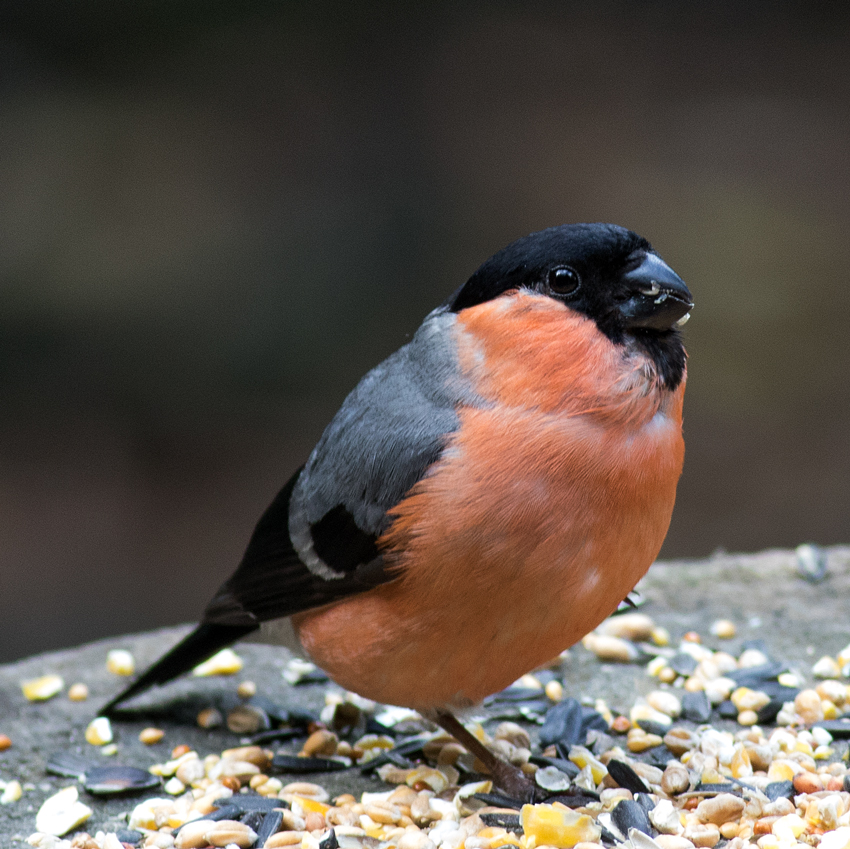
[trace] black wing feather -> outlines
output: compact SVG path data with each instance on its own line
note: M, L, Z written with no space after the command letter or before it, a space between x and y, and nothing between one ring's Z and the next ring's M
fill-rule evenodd
M215 653L255 630L256 626L232 626L208 624L202 623L123 691L107 703L101 710L99 715L106 716L112 714L118 705L153 686L163 684L189 671Z

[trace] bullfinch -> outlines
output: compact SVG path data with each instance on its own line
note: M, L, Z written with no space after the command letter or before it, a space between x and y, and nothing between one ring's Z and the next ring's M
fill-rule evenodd
M464 728L452 711L474 705L570 647L616 609L656 558L668 529L683 461L682 412L687 357L678 331L693 305L688 287L640 235L611 224L574 224L550 228L516 240L486 261L457 291L428 315L410 341L367 374L345 400L304 465L296 471L259 520L239 566L213 597L196 629L105 707L104 714L135 694L183 674L223 647L256 631L262 640L297 645L339 685L379 702L412 707L440 724L483 760L498 785L516 797L533 798L533 787L520 771L496 757Z

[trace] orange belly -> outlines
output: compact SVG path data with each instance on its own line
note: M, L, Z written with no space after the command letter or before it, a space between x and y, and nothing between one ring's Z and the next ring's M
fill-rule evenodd
M683 385L672 393L655 385L640 355L623 356L586 320L554 311L546 304L519 302L516 319L533 325L526 332L552 331L547 381L529 394L517 381L488 382L502 367L510 376L520 374L510 358L523 354L491 341L475 321L486 304L471 310L458 345L468 374L483 370L476 386L494 406L460 411L460 425L442 458L393 512L397 517L380 544L400 578L361 595L293 618L305 651L341 685L377 701L420 708L475 704L578 641L614 610L656 558L670 522L684 450L680 427ZM584 346L583 356L575 359L575 345ZM521 328L511 328L512 338L521 338ZM533 404L520 403L531 394Z

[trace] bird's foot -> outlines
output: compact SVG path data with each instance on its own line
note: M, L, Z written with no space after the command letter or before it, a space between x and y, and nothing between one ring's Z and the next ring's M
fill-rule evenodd
M493 763L486 764L494 784L504 793L514 799L531 804L543 797L540 788L518 767L508 763L495 755Z
M485 766L491 777L494 784L503 792L512 798L525 803L532 803L542 796L540 789L520 768L509 763L492 752L479 740L450 712L443 710L435 710L429 716L456 739Z

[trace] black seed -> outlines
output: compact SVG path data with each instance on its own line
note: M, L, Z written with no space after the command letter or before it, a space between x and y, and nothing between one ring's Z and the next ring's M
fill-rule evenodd
M318 714L303 709L292 709L288 711L288 725L297 726L306 727L319 720ZM287 720L279 720L286 723Z
M227 804L213 811L204 818L208 819L212 821L229 820L236 820L243 812L235 805Z
M695 787L695 791L709 791L718 793L730 793L738 796L742 795L738 785L730 782L704 783L701 782Z
M668 665L679 675L685 676L689 676L694 672L698 665L697 660L691 655L684 652L678 652L668 661Z
M282 754L276 754L272 762L272 768L277 771L286 773L297 774L338 771L350 768L351 764L333 759L312 757L300 757Z
M638 719L636 725L648 734L654 734L663 738L669 729L670 726L647 719Z
M569 760L569 754L572 748L572 745L559 741L555 743L555 747L557 754L558 758L562 760Z
M644 810L648 814L655 808L656 804L649 791L645 792L639 792L635 794L635 800Z
M720 717L726 719L733 719L737 718L739 712L737 708L731 700L725 700L718 705L717 710Z
M227 804L213 811L202 818L216 822L222 820L236 820L242 813L236 805ZM174 830L174 835L178 834L180 830L196 820L190 820Z
M490 720L511 721L518 722L529 721L527 714L523 709L527 711L527 707L519 704L508 704L504 705L492 705L487 708L487 718Z
M241 814L258 811L264 813L279 808L290 808L289 803L283 800L248 793L244 794L240 793L227 798L220 800L223 807L231 808L236 810ZM217 802L212 804L217 806Z
M570 808L580 808L599 801L598 795L592 791L587 790L573 786L571 793L567 795L561 794L550 795L546 797L546 803L550 804L556 801Z
M259 828L255 830L257 834L257 838L255 846L259 849L264 846L269 837L279 831L282 823L282 812L274 810L266 813Z
M767 694L772 698L780 699L783 701L793 701L796 696L799 692L799 688L787 687L774 680L761 681L757 686L751 687Z
M256 810L252 810L247 812L240 817L240 821L256 833L260 827L266 815L263 811Z
M670 753L665 746L659 746L650 749L644 752L641 757L642 761L651 765L664 769L667 765L670 759Z
M367 733L382 735L395 736L396 734L394 729L379 722L373 717L367 717L365 729ZM349 723L346 727L350 727L356 723L356 718L354 721ZM336 711L335 713L335 721L336 719Z
M600 839L604 845L615 847L621 844L621 839L617 838L613 833L599 823L601 830Z
M387 763L391 763L402 768L406 768L413 765L406 756L421 756L423 744L430 739L430 735L426 737L416 737L408 739L369 761L361 767L362 773L366 774Z
M643 781L637 774L632 767L622 761L611 759L607 765L608 773L620 787L630 790L633 793L650 793L649 789Z
M334 830L332 827L328 834L319 841L319 845L320 849L339 849L339 844Z
M633 800L624 799L615 806L611 812L612 822L626 838L630 828L635 828L647 835L652 836L652 828L647 813L639 803Z
M768 704L764 706L757 711L757 720L759 724L766 724L773 723L781 709L785 700L777 698L771 700Z
M792 781L788 780L784 781L771 782L764 789L765 794L771 801L775 801L780 798L792 799L795 793Z
M586 707L582 707L582 724L583 740L586 740L588 731L608 732L609 728L607 721L602 716L599 712L591 708Z
M539 701L548 700L543 690L539 688L517 687L510 687L484 699L484 706L493 706L504 703L527 702L535 703Z
M711 712L711 705L705 691L701 690L697 692L685 692L682 697L682 716L686 719L700 724L708 722Z
M585 742L582 734L583 718L582 705L574 698L568 698L552 706L546 714L543 725L539 732L540 745L544 748L554 743L559 743L568 747Z
M409 759L393 750L389 750L374 758L360 767L361 774L365 775L375 771L381 766L387 764L391 764L402 769L412 768L415 764Z
M299 686L309 684L325 683L330 679L323 670L316 668L316 669L303 673L295 683L293 686Z
M774 680L781 674L788 670L788 665L780 661L771 661L759 666L735 670L726 674L727 677L734 681L740 686L745 686L755 689L761 689L766 682Z
M103 796L140 793L157 787L161 784L159 778L146 771L133 767L111 765L104 767L93 767L87 770L83 778L83 785L90 794Z
M145 836L142 832L130 829L118 829L115 833L119 842L134 845L138 844Z
M491 813L482 813L478 815L486 827L499 827L521 836L524 832L518 814L510 814L502 812L495 812Z
M304 737L304 730L301 728L282 728L261 732L253 735L249 738L251 745L262 745L274 742L284 742L299 737Z
M526 802L495 791L490 793L480 793L476 794L472 797L482 801L487 805L503 808L508 808L516 810L520 810Z
M576 699L568 698L552 706L547 713L539 733L540 744L543 748L554 743L558 743L568 747L583 742L582 732L583 716L582 707Z

